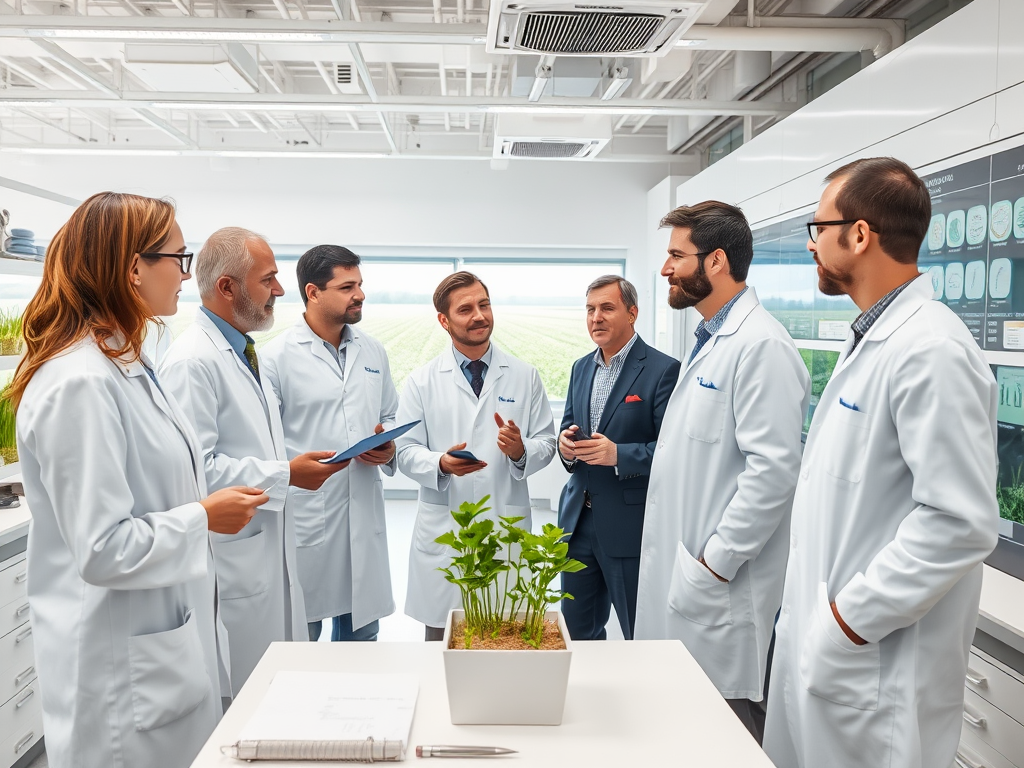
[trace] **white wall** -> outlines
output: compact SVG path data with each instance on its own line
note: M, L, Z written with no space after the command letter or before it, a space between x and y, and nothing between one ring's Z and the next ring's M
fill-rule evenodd
M722 199L742 206L753 224L816 203L825 174L836 167L859 157L886 155L899 157L917 170L967 151L1024 132L1024 51L1019 32L1024 26L1024 3L1019 0L977 0L819 98L680 187L679 194L689 199Z

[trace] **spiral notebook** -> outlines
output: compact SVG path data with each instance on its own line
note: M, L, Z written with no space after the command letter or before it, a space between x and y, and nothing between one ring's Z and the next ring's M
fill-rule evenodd
M276 674L263 700L241 733L233 754L240 759L311 760L391 761L404 759L418 693L418 678L405 675L283 671Z

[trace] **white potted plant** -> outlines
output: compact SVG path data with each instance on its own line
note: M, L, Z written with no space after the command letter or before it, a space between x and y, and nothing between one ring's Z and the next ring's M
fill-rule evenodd
M529 725L556 725L561 724L573 646L561 613L550 608L559 599L573 597L551 587L562 572L577 572L587 566L568 557L567 533L547 523L538 535L517 526L523 517L503 517L498 521L477 518L488 510L489 495L476 503L465 502L452 515L459 528L435 539L455 551L450 566L439 570L461 590L463 609L450 611L445 631L443 653L451 719L453 724ZM504 688L500 696L493 695L493 681L515 681Z

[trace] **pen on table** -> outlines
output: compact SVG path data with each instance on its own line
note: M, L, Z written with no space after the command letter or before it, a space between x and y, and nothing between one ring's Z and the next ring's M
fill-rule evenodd
M517 753L516 750L498 747L476 746L434 745L432 746L416 746L416 757L426 758L433 757L491 757Z

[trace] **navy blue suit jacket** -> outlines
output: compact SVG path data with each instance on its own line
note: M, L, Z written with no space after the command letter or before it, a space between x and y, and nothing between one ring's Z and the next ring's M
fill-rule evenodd
M593 429L617 444L618 474L615 467L591 466L581 461L570 464L562 460L571 476L562 492L559 505L559 526L568 532L574 530L584 503L584 492L589 491L598 539L605 552L613 557L636 557L640 555L645 505L653 454L666 407L679 375L679 361L649 346L638 337L627 356L620 374L611 391L599 424ZM589 422L591 391L597 366L593 352L573 363L561 431L575 424L585 431ZM624 402L630 396L638 396L640 401Z

